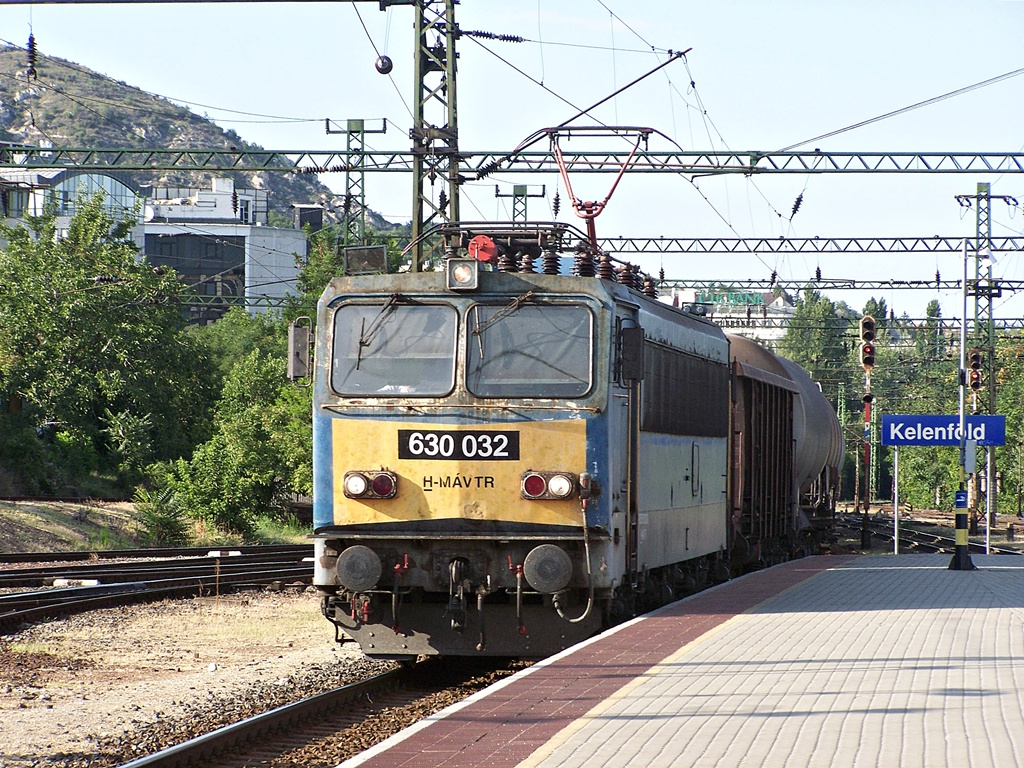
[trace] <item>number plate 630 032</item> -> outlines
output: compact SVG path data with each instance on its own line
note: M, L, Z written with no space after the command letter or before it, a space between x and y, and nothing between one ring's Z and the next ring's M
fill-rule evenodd
M398 459L443 460L519 460L520 455L519 442L519 433L515 431L490 431L474 430L460 431L438 430L398 430Z

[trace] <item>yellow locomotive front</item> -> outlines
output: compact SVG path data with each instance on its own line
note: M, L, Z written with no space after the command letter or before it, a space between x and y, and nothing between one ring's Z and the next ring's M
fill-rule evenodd
M434 654L544 655L589 636L601 625L600 611L592 606L600 575L592 573L585 515L596 486L588 469L588 432L609 394L595 354L608 332L601 301L581 291L579 281L559 276L479 274L472 290L463 290L443 273L340 278L332 281L319 305L314 405L314 516L317 586L324 594L324 614L371 655L401 657Z

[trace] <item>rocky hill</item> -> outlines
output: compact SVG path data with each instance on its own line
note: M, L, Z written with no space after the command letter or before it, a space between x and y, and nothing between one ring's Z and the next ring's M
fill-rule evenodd
M0 52L0 141L22 143L34 146L131 148L260 149L231 130L225 131L210 120L172 102L96 72L78 64L37 53L34 77L29 77L27 51L14 47L1 47ZM232 172L237 186L268 189L271 209L289 218L291 203L320 203L329 208L341 208L341 200L315 178L283 172ZM131 179L138 185L209 186L209 175L188 172L130 173ZM370 211L367 224L381 231L398 227Z

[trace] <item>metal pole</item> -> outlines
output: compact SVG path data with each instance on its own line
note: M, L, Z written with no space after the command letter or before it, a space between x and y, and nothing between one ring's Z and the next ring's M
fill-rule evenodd
M995 487L994 464L994 447L990 446L986 452L986 516L985 549L986 554L991 554L990 549L990 534L992 525L994 522L994 499L996 491Z
M955 497L955 541L954 554L948 568L952 570L975 570L969 554L967 495L965 480L966 470L966 450L965 381L967 305L968 288L967 279L967 239L965 238L962 246L963 268L962 303L960 338L959 381L960 481Z
M897 444L894 448L894 458L893 499L894 521L894 549L893 554L899 555L899 502L898 487L899 447Z

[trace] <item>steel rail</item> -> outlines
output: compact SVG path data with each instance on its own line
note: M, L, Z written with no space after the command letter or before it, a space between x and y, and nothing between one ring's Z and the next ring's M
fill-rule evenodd
M910 527L913 523L901 522L900 531L901 545L906 540L912 548L923 549L929 552L945 554L953 554L955 543L954 537L923 531ZM893 538L893 524L891 518L887 520L872 517L867 521L872 534L891 542ZM989 546L990 554L1011 555L1024 555L1024 551L1010 548ZM862 524L861 515L843 515L843 521L848 527L859 530ZM969 542L969 551L978 554L985 554L985 544L977 542Z
M383 687L394 686L405 669L395 669L292 704L282 706L265 713L258 715L122 765L121 768L174 768L207 764L210 759L234 747L251 742L260 737L308 720L359 699Z
M100 581L109 584L160 579L170 576L177 578L194 577L200 578L239 573L249 573L301 567L303 559L312 560L312 551L297 557L274 555L248 556L215 556L200 558L180 558L157 561L139 561L128 563L101 563L93 565L81 564L70 566L46 566L39 568L23 568L0 571L0 587L9 588L51 587L60 579L71 581Z
M120 559L152 559L211 556L213 552L239 552L243 555L249 555L282 553L312 555L312 545L304 545L281 544L282 545L251 545L215 547L159 547L117 550L91 550L44 552L10 553L0 552L0 563L26 563L69 562Z
M289 583L298 583L308 586L312 584L313 570L312 563L302 566L269 570L173 579L152 580L144 582L44 590L0 596L0 632L11 630L27 622L108 607L173 597L184 597L218 593L234 589Z

